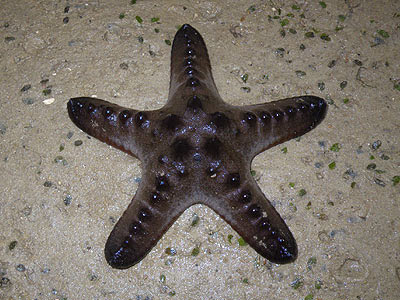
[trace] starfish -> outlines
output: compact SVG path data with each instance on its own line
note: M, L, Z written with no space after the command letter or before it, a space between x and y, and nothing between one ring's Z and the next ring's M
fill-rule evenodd
M308 132L321 122L326 114L327 103L317 96L300 96L267 103L240 107L227 104L220 97L212 75L210 62L206 46L199 32L186 23L177 32L172 45L169 94L167 103L163 108L151 111L141 111L122 107L100 99L86 97L72 98L67 105L69 116L76 126L88 134L141 160L143 167L142 179L134 198L113 229L106 243L105 250L106 261L114 268L127 269L142 260L179 216L189 207L199 203L208 206L218 214L259 254L272 262L282 264L292 262L297 258L297 244L287 225L259 188L250 171L251 162L256 155L267 149Z

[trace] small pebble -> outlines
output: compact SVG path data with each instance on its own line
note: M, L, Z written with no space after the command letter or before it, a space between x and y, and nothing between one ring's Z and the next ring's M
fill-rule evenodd
M295 72L297 76L297 77L301 78L305 76L306 74L306 72L300 70L296 70Z
M82 140L76 140L74 143L75 146L81 146L83 144Z
M34 103L35 102L33 98L26 98L22 99L22 102L27 105L30 105Z
M24 272L26 269L24 265L23 264L19 264L16 266L16 270L20 272Z
M69 22L69 17L65 17L64 19L63 17L63 23L66 24Z
M0 132L1 134L5 134L7 129L6 125L5 125L1 123L0 124Z
M66 206L69 206L70 205L72 200L72 196L71 195L67 195L64 200L65 201L63 201Z
M371 144L371 148L374 150L377 150L382 144L383 143L379 140L376 141Z

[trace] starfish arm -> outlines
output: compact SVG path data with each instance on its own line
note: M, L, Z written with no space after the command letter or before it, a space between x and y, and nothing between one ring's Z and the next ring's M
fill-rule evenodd
M184 24L177 32L174 39L171 52L171 72L169 93L167 105L178 105L182 104L182 96L185 98L192 95L195 90L197 95L200 96L213 98L213 102L222 102L213 78L209 56L204 40L198 31L188 24Z
M263 104L246 106L240 111L240 125L245 133L239 139L242 144L247 146L248 153L252 158L259 153L276 145L300 136L315 128L325 117L327 109L327 105L324 99L314 96L302 96L300 97L294 97Z
M143 131L138 129L142 127L148 126L148 121L144 112L140 112L132 109L128 109L106 101L94 98L84 97L70 99L67 106L70 119L83 131L92 136L110 145L136 157L140 156L139 150L137 144Z
M243 181L238 176L238 188L230 192L219 195L222 199L214 199L214 201L206 203L209 206L217 213L253 248L262 256L272 262L282 264L293 262L297 256L297 245L293 236L288 227L275 209L262 192L249 173L247 179Z
M113 268L122 269L128 268L140 262L155 245L174 222L190 204L181 199L182 195L175 194L173 188L169 186L169 179L165 176L158 176L153 172L148 176L143 176L142 182L128 207L113 229L106 243L105 250L105 256L106 260Z

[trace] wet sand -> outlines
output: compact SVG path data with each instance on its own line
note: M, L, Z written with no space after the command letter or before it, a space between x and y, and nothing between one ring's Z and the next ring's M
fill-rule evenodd
M327 1L323 2L243 1L138 1L111 1L3 1L0 7L1 49L0 112L0 187L2 194L0 201L0 299L324 299L396 299L400 292L400 183L396 185L400 175L400 60L399 43L400 3L395 1ZM178 27L188 22L201 33L208 47L215 80L222 98L230 104L243 105L267 102L297 95L312 94L328 100L329 108L326 118L317 128L299 139L282 144L257 156L252 165L256 179L263 191L286 221L298 242L299 256L294 263L286 265L273 264L262 258L251 247L238 243L239 236L213 211L202 205L193 206L182 215L144 260L128 270L114 270L106 263L103 252L107 237L134 195L141 178L141 162L90 137L73 125L68 116L66 104L70 97L94 96L125 106L143 110L157 109L164 105L167 99L169 82L170 45Z

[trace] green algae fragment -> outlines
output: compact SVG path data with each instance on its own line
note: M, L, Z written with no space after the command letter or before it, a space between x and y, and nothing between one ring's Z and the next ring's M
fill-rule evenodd
M248 79L248 74L246 73L242 75L241 74L241 78L244 83L246 83Z
M398 83L394 84L394 89L398 90L399 92L400 90L400 83L396 84Z
M289 184L289 187L294 188L295 184L294 182L289 182L288 186Z
M322 281L320 280L316 280L314 285L317 290L321 289L322 285Z
M256 176L256 171L255 170L251 170L250 172L253 177Z
M341 148L341 145L338 143L333 144L330 148L330 150L334 152L338 152Z
M193 227L197 226L200 220L200 219L196 213L194 213L192 219L191 226Z
M332 170L336 168L336 162L332 162L328 165L329 169L331 169Z
M291 9L292 8L294 10L300 10L300 7L296 5L292 5Z
M256 6L255 5L251 5L247 10L250 14L251 13L255 11L256 11Z
M247 244L247 242L241 237L239 237L238 240L239 246L246 246Z
M313 294L309 294L303 299L306 300L313 300L314 297Z
M307 193L305 189L300 189L298 193L299 196L301 197L305 195L307 194L305 193Z
M233 236L232 234L229 234L227 237L229 243L232 244L232 240Z
M314 33L310 31L311 32L306 32L305 35L306 38L314 38L315 37Z
M375 163L371 163L367 165L366 169L369 170L375 170L377 166Z
M356 182L352 182L350 186L352 187L350 188L354 188L356 186Z
M249 284L249 282L248 278L243 278L242 281L243 283L248 284Z
M322 8L326 8L327 6L325 2L324 1L320 1L319 3Z
M200 248L198 247L196 247L192 249L191 255L195 257L196 256L200 253Z
M159 21L161 19L158 17L153 17L152 19L151 17L151 22L154 23Z
M289 20L288 19L284 19L280 21L280 25L283 27L289 24Z
M42 91L42 92L44 96L47 96L51 94L51 89L47 88Z
M312 205L311 201L309 201L306 206L305 208L306 210L310 210Z
M120 13L119 15L119 19L121 19L125 18L125 13Z
M131 0L130 3L130 4L134 5L132 4L136 4L136 0Z
M163 274L161 274L159 278L161 283L165 283L166 279L166 276Z
M340 31L344 29L344 26L336 26L335 29L336 32Z
M344 98L343 101L344 105L345 104L349 103L349 98Z
M167 39L163 41L169 46L171 45L171 41Z
M321 39L327 41L331 41L331 39L328 34L324 33L323 32L320 36Z
M389 33L384 30L380 29L382 30L379 30L376 32L384 38L388 38L389 37Z
M141 24L143 23L143 19L139 16L136 16L135 18L138 23Z
M311 270L313 266L317 263L317 258L313 256L314 257L310 257L307 262L307 267L310 271Z
M393 176L392 181L393 182L393 186L395 186L400 183L400 176L396 175L397 176Z
M281 149L281 152L285 154L288 152L287 147L285 147Z
M339 21L343 21L341 22L345 21L346 17L347 16L340 14L342 15L338 15L338 16Z

